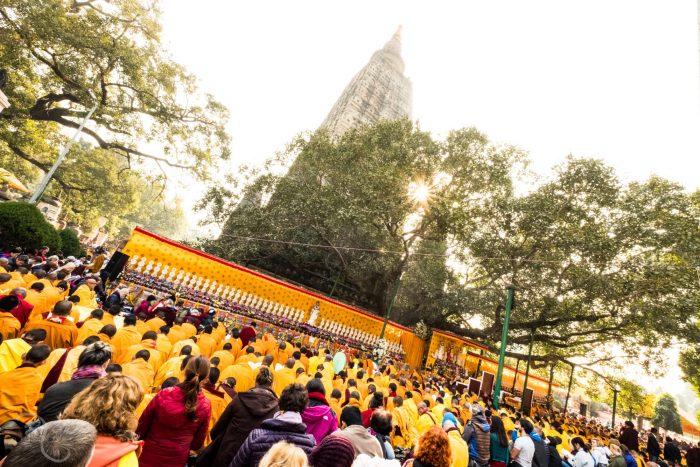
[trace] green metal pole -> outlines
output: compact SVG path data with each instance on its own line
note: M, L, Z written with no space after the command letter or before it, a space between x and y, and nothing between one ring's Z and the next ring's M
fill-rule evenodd
M525 405L525 392L527 388L527 385L529 377L529 372L531 361L531 357L534 340L534 328L531 332L527 361L526 366L525 376L522 393L521 402L521 412Z
M616 413L617 407L617 402L618 390L615 388L613 388L614 394L613 404L612 415L612 420L611 424L612 428L612 431L615 432Z
M513 285L507 287L507 295L505 309L505 314L503 326L501 344L499 354L499 359L493 399L493 405L497 410L499 407L500 397L502 382L502 377L505 360L505 354L507 341L509 321L513 302L515 289Z
M573 380L575 365L571 365L571 370L567 393L563 410L563 411L565 415L567 410L570 394L570 392Z
M396 287L388 308L385 314L382 329L380 335L380 339L383 339L385 334L386 329L391 312L398 294L401 282L401 276L399 276Z

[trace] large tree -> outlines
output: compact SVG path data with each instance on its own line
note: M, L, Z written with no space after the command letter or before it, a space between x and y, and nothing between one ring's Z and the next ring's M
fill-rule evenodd
M658 427L678 433L682 433L682 426L681 419L675 399L670 394L662 394L657 401L654 410L654 415L651 422L653 426Z
M700 300L694 267L698 264L700 240L697 207L682 186L656 177L624 186L602 161L569 158L542 183L523 174L524 154L513 147L494 145L474 129L457 130L440 142L403 120L353 129L335 141L322 131L295 141L282 156L282 161L297 158L286 175L271 169L250 180L242 201L226 208L230 192L214 189L203 203L212 209L212 219L226 220L220 239L205 246L217 254L270 270L339 297L356 302L379 314L386 312L401 277L401 285L393 318L410 325L420 320L481 341L496 351L503 323L504 289L511 283L516 285L516 305L510 322L509 355L522 358L532 335L535 343L533 361L537 366L559 360L587 367L596 362L610 362L612 354L631 357L647 367L674 338L690 343L700 341L695 319ZM430 197L424 205L411 200L409 187L419 179L432 186Z
M229 157L229 139L224 129L227 118L227 110L211 97L198 92L194 77L181 66L171 60L160 44L160 15L156 1L120 0L6 0L0 7L0 64L8 71L9 81L4 90L12 105L0 115L0 164L28 177L34 177L47 170L56 159L58 151L92 107L97 106L84 130L87 140L102 151L98 158L115 157L120 175L144 163L157 173L167 167L183 169L204 178L212 163ZM56 191L85 193L88 188L75 180L76 172L63 170L55 176Z

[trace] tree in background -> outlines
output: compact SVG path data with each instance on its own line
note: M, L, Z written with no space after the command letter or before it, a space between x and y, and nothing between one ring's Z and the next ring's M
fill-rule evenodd
M240 201L227 189L211 190L201 205L210 209L208 217L223 224L221 238L203 245L208 251L235 261L259 267L384 315L401 278L401 287L391 318L410 326L422 318L426 323L483 342L495 351L502 331L504 291L509 282L517 285L515 308L510 323L508 355L523 360L530 336L534 334L534 366L562 361L586 368L623 357L648 369L675 338L689 344L700 343L700 331L694 322L700 302L695 268L699 261L700 237L698 205L682 186L658 177L623 185L612 168L597 160L568 158L543 182L533 179L522 169L527 162L525 154L513 147L492 145L484 135L473 129L455 130L440 142L405 120L352 129L335 141L322 130L295 140L266 170L248 179ZM411 197L410 186L420 180L430 187L428 199L421 203ZM516 183L533 187L525 193L514 190ZM616 345L627 351L622 355L612 354ZM286 174L277 167L291 166Z
M62 242L61 250L65 256L71 256L78 257L82 256L83 250L81 246L76 232L71 229L64 229L58 232Z
M18 246L27 251L38 249L43 246L48 246L54 252L61 250L61 238L52 225L48 223L35 205L21 202L2 202L0 206L0 249L5 251Z
M136 193L144 183L137 168L161 175L166 167L185 170L200 178L206 178L213 163L229 158L229 138L225 130L228 111L211 97L198 92L193 76L171 60L160 44L160 13L155 2L141 2L132 0L77 1L55 0L36 2L9 0L0 5L0 62L8 69L9 80L4 90L12 104L0 117L0 166L11 168L20 178L35 179L52 165L60 148L93 106L98 106L82 133L93 149L83 147L56 175L48 194L61 194L70 219L77 219L87 229L94 223L96 210L112 206L111 220L137 207ZM109 226L115 232L121 226Z
M657 401L654 410L654 415L651 422L653 426L672 431L676 433L682 433L682 428L681 419L675 399L669 394L662 394Z

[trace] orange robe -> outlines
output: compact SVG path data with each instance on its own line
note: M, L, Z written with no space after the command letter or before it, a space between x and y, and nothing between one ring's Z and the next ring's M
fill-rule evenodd
M165 380L171 377L180 377L180 368L185 356L178 356L169 359L163 364L160 367L156 373L153 385L158 388L162 385Z
M153 385L155 376L155 372L150 363L140 358L138 358L122 365L122 374L123 374L132 378L140 384L145 394L151 392Z
M80 301L77 303L81 306L94 309L99 307L96 300L96 293L94 290L90 290L89 286L86 284L81 284L75 291L72 295L79 297Z
M201 354L200 348L195 342L188 338L189 339L182 340L175 343L172 348L170 353L170 357L178 356L182 348L188 345L192 347L191 356L197 356Z
M187 336L180 326L176 325L171 328L168 334L168 338L173 345L180 341L187 339Z
M197 333L197 328L193 325L189 323L183 323L181 326L182 330L184 331L186 336L189 337L195 336Z
M163 320L157 316L153 318L146 321L146 325L148 326L149 330L156 332L159 332L161 327L166 325L167 323Z
M124 360L128 362L131 362L137 353L142 350L147 350L150 354L148 361L155 373L158 369L164 362L164 357L157 349L155 340L149 339L143 339L140 343L130 346L125 353Z
M12 313L8 312L0 312L0 333L3 337L3 340L15 339L19 335L21 327L21 323L16 319Z
M294 383L296 378L296 372L294 368L290 369L285 367L285 368L278 370L275 374L273 381L272 389L279 397L284 389L289 385Z
M216 347L216 341L211 335L206 333L202 333L199 337L197 343L200 349L202 355L210 357L214 351Z
M218 368L222 371L229 366L234 364L234 358L230 351L226 350L218 350L212 354L211 358L217 357L220 361Z
M23 355L31 349L31 345L22 339L20 338L3 341L0 345L0 373L11 371L18 367L22 362Z
M113 356L112 360L116 363L121 364L128 362L126 359L126 352L129 347L138 343L141 341L141 335L138 331L135 326L125 326L117 331L112 340Z
M102 328L104 326L102 322L96 318L88 318L82 325L79 329L78 334L77 340L82 343L86 338L93 335L97 336L99 332Z
M213 391L205 386L202 390L202 394L208 399L211 405L211 415L209 425L209 432L212 429L221 416L231 399L224 393L216 390ZM211 438L208 432L205 442L205 446L211 443Z
M72 321L66 319L61 323L53 321L50 319L45 319L41 321L32 323L28 323L27 331L34 329L43 329L48 333L44 343L50 346L52 350L62 348L73 347L77 343L78 329Z
M57 382L62 382L69 381L77 368L80 355L87 346L79 345L68 350L66 349L57 349L52 351L44 364L38 367L38 371L45 377L65 353L67 351L66 358Z
M16 419L26 423L32 420L36 417L36 405L44 378L36 368L29 366L23 367L21 366L13 370L0 374L0 418L0 424L4 423L12 419Z
M221 372L219 380L223 382L226 378L233 377L236 381L236 392L243 392L252 389L255 385L255 374L251 367L246 363L241 364L235 364L228 367Z
M158 334L156 342L156 349L165 357L169 355L172 349L172 344L169 340L167 336L162 334Z

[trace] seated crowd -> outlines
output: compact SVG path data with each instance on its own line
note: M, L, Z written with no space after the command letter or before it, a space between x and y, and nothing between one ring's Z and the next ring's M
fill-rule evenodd
M148 296L139 301L135 290L122 286L106 295L96 262L37 256L23 258L20 251L0 260L0 428L4 437L2 466L222 466L325 466L404 465L425 467L534 467L654 467L660 464L698 466L700 449L657 438L656 430L640 435L628 421L620 432L601 426L597 420L562 414L537 405L528 417L505 405L495 411L489 401L458 391L455 384L435 375L389 362L378 367L369 359L350 354L343 369L335 367L330 345L280 338L250 322L240 329L228 328L200 310L177 310L170 301Z

